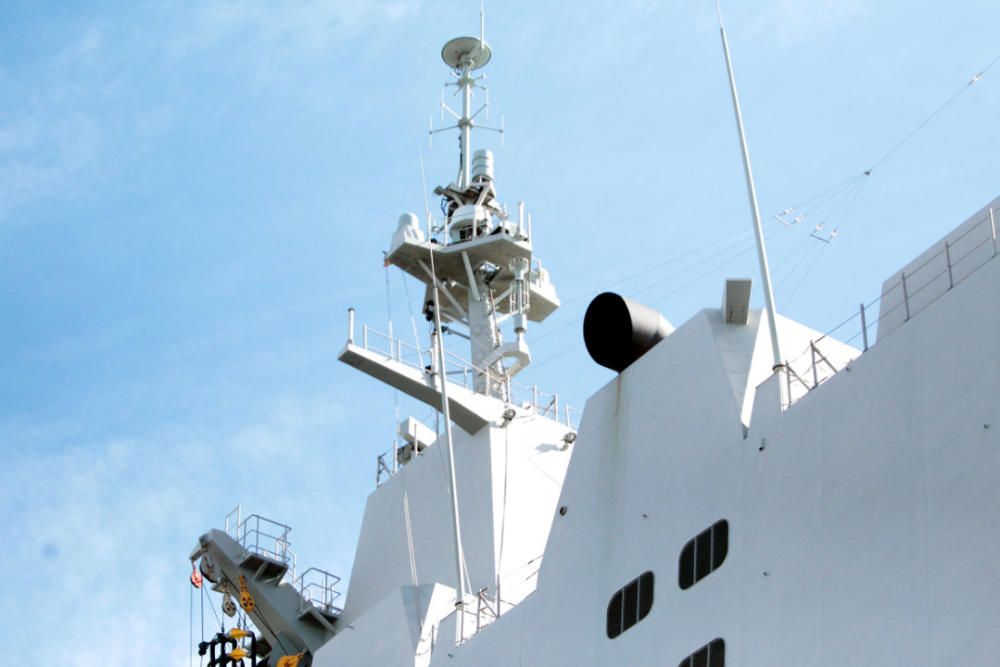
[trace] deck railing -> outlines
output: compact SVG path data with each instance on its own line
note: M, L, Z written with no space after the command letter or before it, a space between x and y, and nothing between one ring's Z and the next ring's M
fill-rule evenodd
M939 249L929 254L916 266L900 272L898 278L890 284L872 301L860 304L857 311L815 340L787 363L788 397L793 396L793 387L801 387L810 392L841 370L830 362L823 350L823 341L837 332L846 337L842 342L848 345L860 344L862 354L891 334L1000 254L997 213L991 206L982 215L959 234L946 238ZM877 317L872 319L873 308L877 308Z
M510 377L498 374L492 370L478 367L449 350L445 350L444 375L450 382L474 392L477 378L486 378L492 395L512 405L533 410L535 414L549 417L575 430L581 413L573 407L560 403L558 394L540 391L536 385L528 386L513 381ZM367 351L377 353L385 358L422 371L428 374L438 373L438 363L433 349L424 349L362 324L360 341L355 338L355 313L352 307L348 312L348 343L358 346Z

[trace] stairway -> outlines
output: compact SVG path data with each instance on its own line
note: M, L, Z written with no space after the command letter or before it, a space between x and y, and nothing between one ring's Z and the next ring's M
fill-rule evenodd
M242 521L237 521L225 531L214 529L201 536L191 555L192 562L199 560L199 567L204 577L213 584L212 590L231 595L238 602L259 632L259 636L271 647L270 662L275 665L279 658L303 653L312 654L334 636L340 611L334 604L340 594L334 589L340 578L317 568L308 568L300 577L295 576L295 554L290 550L288 539L289 527L256 515L251 515Z

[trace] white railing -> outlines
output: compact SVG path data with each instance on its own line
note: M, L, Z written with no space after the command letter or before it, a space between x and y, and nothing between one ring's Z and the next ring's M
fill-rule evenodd
M830 362L822 348L822 341L836 332L843 330L842 336L850 333L843 342L849 345L860 342L863 353L896 330L999 255L998 226L997 213L990 207L982 217L959 234L946 239L939 250L929 255L914 268L900 272L899 277L872 301L860 304L858 311L815 340L790 362L786 362L789 398L793 395L793 387L799 386L810 392L841 370ZM874 321L870 317L873 307L878 307L878 316Z
M457 624L455 639L460 643L468 641L503 615L515 607L516 603L509 602L502 597L502 590L515 591L516 599L520 601L526 598L537 586L537 578L543 557L539 555L509 572L493 587L482 588L478 592L467 595L460 614L458 608L436 623L431 629L431 651L444 639L439 632L439 628L445 621L454 617Z
M225 532L240 544L245 552L255 554L286 565L287 569L282 578L283 582L292 584L304 599L327 613L340 613L333 603L342 595L334 588L340 581L340 577L318 568L312 567L303 572L301 576L297 576L297 555L290 547L289 535L291 527L255 514L242 518L242 509L240 504L225 517Z
M427 236L428 241L442 247L476 239L482 236L487 236L499 229L516 240L523 241L531 239L531 215L524 216L520 211L517 223L510 220L507 214L500 216L492 214L484 226L481 221L468 227L468 235L460 239L452 238L452 222L450 217L429 214L424 231Z
M287 565L291 565L290 544L288 538L291 528L285 525L255 514L246 517L239 525L237 540L245 551L268 558Z
M532 410L536 414L551 418L575 430L582 412L564 404L560 406L558 394L542 392L536 386L527 386L513 381L510 377L497 374L489 369L479 368L451 351L445 350L444 373L449 381L471 391L475 391L477 378L486 377L492 395L511 405ZM348 312L348 343L358 346L367 351L377 353L385 358L422 371L428 374L436 374L438 363L432 349L422 349L395 337L376 330L366 325L362 325L360 341L355 339L355 312L352 307Z
M334 588L341 581L340 577L318 568L313 567L306 570L295 582L295 587L298 591L302 600L302 607L299 612L305 611L310 604L328 615L338 615L341 610L333 604L342 594Z

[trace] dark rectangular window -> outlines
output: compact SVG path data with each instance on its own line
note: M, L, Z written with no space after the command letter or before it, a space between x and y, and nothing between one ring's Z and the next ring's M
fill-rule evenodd
M728 521L720 520L688 542L681 551L678 568L678 584L681 589L687 589L721 566L725 559L728 551Z
M647 571L620 589L612 596L607 609L607 636L613 639L639 622L650 612L653 603L654 585L654 576L651 571Z
M624 588L623 611L623 631L628 629L638 622L639 604L638 605L639 595L639 580L636 579Z
M612 598L608 606L607 613L607 634L609 638L617 637L622 631L622 618L623 596L619 590Z
M694 548L688 548L686 547L682 550L679 565L679 572L678 581L681 589L686 589L692 586L695 582L695 567Z
M717 638L680 662L678 667L725 667L725 643L722 638Z
M712 571L712 530L708 530L700 534L695 540L695 561L696 579L699 579L706 574Z

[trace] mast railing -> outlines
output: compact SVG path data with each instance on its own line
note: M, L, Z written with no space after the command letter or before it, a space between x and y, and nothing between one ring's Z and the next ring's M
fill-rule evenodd
M575 430L581 413L576 409L561 403L558 394L539 391L536 387L531 387L515 382L508 376L497 373L491 369L478 367L452 351L445 350L445 375L448 381L474 392L476 377L486 375L491 387L495 388L494 396L509 404L532 410L536 414L551 418ZM348 339L349 344L360 345L361 349L379 354L389 360L429 373L438 373L432 349L423 349L397 338L363 324L361 341ZM353 308L348 313L349 321L354 319Z

